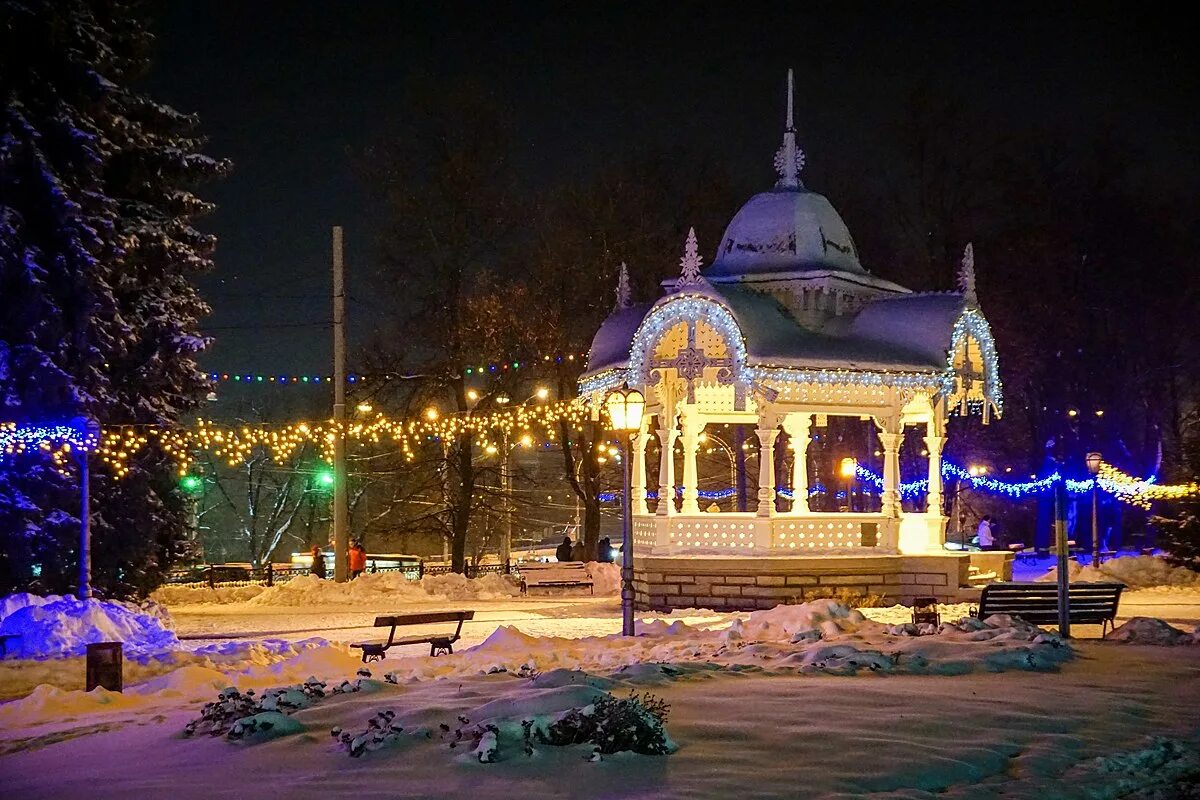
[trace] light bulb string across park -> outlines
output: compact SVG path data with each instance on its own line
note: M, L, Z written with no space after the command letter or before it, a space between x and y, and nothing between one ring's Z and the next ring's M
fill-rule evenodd
M529 448L536 439L550 446L560 438L559 427L565 421L568 430L581 430L591 421L588 409L578 402L564 401L532 405L523 404L485 412L441 415L431 408L417 418L395 419L380 414L369 420L348 421L341 426L332 421L271 424L221 424L199 419L189 427L119 426L88 430L76 423L34 425L0 422L0 457L37 449L49 454L58 468L66 470L72 452L94 452L118 479L125 476L130 460L153 440L176 462L181 478L187 476L200 450L235 467L265 449L276 463L284 463L302 447L314 445L320 458L331 461L334 443L342 430L349 441L363 443L392 443L410 461L427 442L454 440L468 433L483 450L496 453L499 440ZM971 471L947 460L942 463L942 477L958 481L972 489L1017 500L1050 491L1061 482L1069 494L1089 494L1095 486L1120 500L1146 509L1153 500L1173 500L1200 495L1198 483L1160 484L1153 478L1136 478L1105 462L1095 478L1074 479L1057 472L1024 482L1010 482ZM855 480L872 491L882 491L883 477L860 463L855 469ZM927 492L928 478L900 482L900 495L907 499ZM704 499L721 500L736 493L731 487L699 492ZM810 487L810 494L828 491L819 484ZM619 493L602 495L604 501L620 497ZM780 495L790 497L790 489L780 488Z

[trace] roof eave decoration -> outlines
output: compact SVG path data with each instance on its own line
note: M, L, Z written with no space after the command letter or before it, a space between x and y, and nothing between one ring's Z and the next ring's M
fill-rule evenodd
M943 394L949 401L958 405L960 412L964 415L974 408L980 408L986 424L991 411L999 418L1003 411L1003 391L999 374L998 357L990 326L980 310L973 307L967 307L955 323L947 356L947 364ZM955 359L961 347L966 347L969 340L974 340L977 344L982 361L982 382L976 382L968 363L962 375L955 367Z
M723 368L728 371L727 380L748 388L752 382L748 372L746 343L740 327L729 309L709 294L694 292L681 288L678 292L665 298L649 312L637 329L632 340L627 374L631 384L650 385L657 383L656 366L650 356L664 335L678 324L703 321L715 330L724 340L732 355L730 364Z

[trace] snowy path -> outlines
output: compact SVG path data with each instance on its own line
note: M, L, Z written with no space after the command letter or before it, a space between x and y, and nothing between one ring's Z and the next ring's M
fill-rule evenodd
M672 704L668 728L681 749L670 757L622 756L595 765L584 762L578 749L540 748L533 760L517 754L495 765L474 764L435 741L415 743L352 760L330 743L328 727L365 721L377 708L391 707L449 721L521 681L506 675L422 682L387 688L377 694L343 696L295 715L310 732L260 745L232 744L221 739L182 740L177 733L188 714L176 712L145 718L119 730L60 741L0 758L7 798L237 798L265 794L298 798L349 795L367 798L462 796L472 797L673 798L863 797L880 798L1106 798L1119 774L1102 773L1090 758L1143 748L1146 736L1194 734L1194 711L1200 698L1200 653L1191 648L1165 649L1093 643L1081 645L1081 657L1056 674L978 673L954 678L905 676L757 676L723 672L651 686ZM1142 782L1153 780L1161 765L1147 762L1126 777Z
M616 598L590 598L539 600L528 599L446 601L351 610L343 606L296 608L275 608L242 604L172 608L171 612L180 638L198 645L229 639L280 638L296 642L316 635L336 642L382 639L381 631L372 627L375 614L468 608L477 609L474 621L465 624L460 649L480 643L500 625L515 625L531 635L575 638L615 633L620 631L620 607ZM1122 597L1117 624L1136 616L1157 617L1187 628L1200 624L1200 591L1185 588L1127 591ZM670 615L669 619L685 619L690 623L729 618L728 613L686 610ZM892 622L902 622L907 612L882 618L878 610L864 609L869 618ZM1076 635L1085 638L1100 636L1100 626L1077 626ZM409 648L406 655L420 655L420 648ZM662 615L638 614L648 618Z

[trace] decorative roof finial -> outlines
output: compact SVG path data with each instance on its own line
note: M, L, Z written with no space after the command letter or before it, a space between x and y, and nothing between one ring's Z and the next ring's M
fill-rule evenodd
M781 178L776 183L777 188L791 189L802 188L798 175L805 165L805 156L802 150L797 146L794 123L794 90L793 69L788 69L787 111L786 125L782 145L775 155L774 165Z
M687 286L700 284L704 280L701 274L702 259L698 252L698 245L694 227L691 227L686 240L684 254L681 260L681 276L675 285L678 290Z
M964 250L958 275L959 290L963 293L965 304L969 307L975 307L978 303L976 291L976 282L973 247L973 243L968 243Z
M632 302L632 294L626 262L622 262L619 269L618 280L615 293L616 295L616 301L614 311L620 311L629 308Z

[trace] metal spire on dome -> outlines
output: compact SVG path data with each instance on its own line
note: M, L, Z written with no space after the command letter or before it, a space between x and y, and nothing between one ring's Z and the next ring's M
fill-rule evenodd
M976 307L978 303L976 291L976 282L973 247L973 243L968 243L965 247L960 266L958 276L959 289L963 294L966 307Z
M626 262L622 262L619 269L618 280L615 292L616 296L614 311L620 311L629 308L632 302L632 294Z
M681 261L681 276L675 285L677 290L688 286L701 284L705 281L701 274L702 257L698 254L698 244L694 227L689 229L685 245L685 251Z
M805 155L797 144L794 123L794 85L793 70L789 68L788 72L787 105L786 125L782 145L776 153L774 159L774 165L781 178L776 182L776 188L791 189L803 188L798 175L805 165Z

